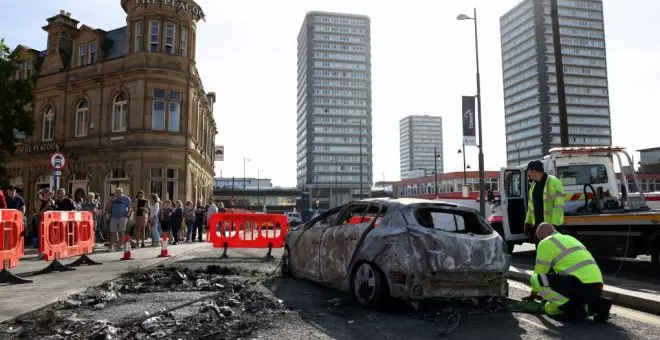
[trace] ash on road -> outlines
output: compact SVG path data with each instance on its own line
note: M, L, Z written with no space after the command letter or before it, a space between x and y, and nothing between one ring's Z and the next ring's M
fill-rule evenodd
M415 311L400 304L381 309L370 309L357 305L351 296L304 281L279 277L275 272L278 262L252 258L218 259L216 249L154 269L135 272L80 294L67 297L59 302L0 325L0 339L302 339L306 340L317 339L437 339L443 332L455 325L456 309L441 301L427 303L421 310ZM573 337L584 339L645 339L660 338L659 323L651 324L614 315L608 324L597 324L591 321L574 324L562 324L547 317L514 313L475 313L464 314L459 327L446 338L477 339L555 339ZM528 292L512 287L511 296L520 298Z

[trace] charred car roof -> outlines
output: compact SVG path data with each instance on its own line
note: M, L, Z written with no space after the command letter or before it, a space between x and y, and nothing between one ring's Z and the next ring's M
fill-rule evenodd
M372 198L370 199L365 199L361 200L353 201L347 204L361 203L376 203L384 205L390 207L404 208L416 205L431 205L439 207L444 207L467 212L478 213L478 210L474 209L470 207L459 205L439 200L432 200L416 198Z

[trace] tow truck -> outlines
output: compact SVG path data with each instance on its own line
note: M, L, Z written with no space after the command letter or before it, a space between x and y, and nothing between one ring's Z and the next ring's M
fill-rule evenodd
M635 188L640 188L633 166L633 160L623 147L562 147L551 149L542 161L546 172L559 178L564 185L565 201L565 223L563 227L564 233L570 234L581 240L594 256L607 257L625 257L634 258L640 255L650 255L655 268L660 269L660 210L650 209L642 192L630 194L631 180ZM529 181L527 175L527 166L522 166L501 169L500 178L500 198L493 208L493 214L488 217L489 224L506 240L510 254L516 244L534 243L534 236L524 233L524 225L528 202ZM621 172L618 180L614 165L615 160Z

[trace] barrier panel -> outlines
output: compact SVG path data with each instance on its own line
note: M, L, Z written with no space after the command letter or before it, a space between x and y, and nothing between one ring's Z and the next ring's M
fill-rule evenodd
M20 260L24 255L25 226L24 225L23 215L20 211L13 209L0 209L0 283L18 284L29 283L33 281L21 278L11 273L8 269L18 266Z
M284 245L284 237L288 231L288 225L286 216L279 214L259 214L237 213L218 213L211 216L208 222L209 238L209 242L216 248L224 248L222 257L227 258L227 248L268 248L268 252L265 258L273 258L271 253L273 248L282 248Z
M368 215L366 216L353 216L349 218L348 224L358 224L372 221L374 218L374 216L370 216ZM374 224L374 228L377 227L382 220L382 216L380 216L376 221Z
M35 274L43 274L58 271L71 271L76 269L71 267L79 266L84 264L91 265L100 265L101 263L96 262L89 258L87 254L92 253L95 245L95 236L93 215L89 212L81 211L49 211L42 213L39 228L40 233L39 250L40 253L46 261L52 261L49 266ZM81 257L72 263L67 265L63 264L58 260L77 256Z

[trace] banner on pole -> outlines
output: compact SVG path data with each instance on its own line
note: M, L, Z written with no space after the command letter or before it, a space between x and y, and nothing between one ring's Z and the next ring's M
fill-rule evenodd
M466 146L476 146L476 132L475 109L475 96L462 96L462 114L463 136L463 141Z

